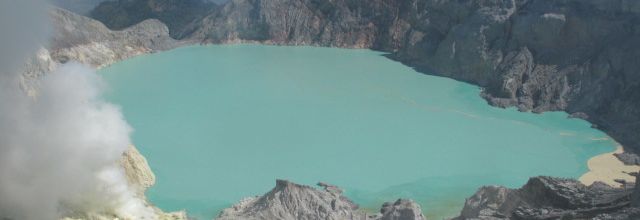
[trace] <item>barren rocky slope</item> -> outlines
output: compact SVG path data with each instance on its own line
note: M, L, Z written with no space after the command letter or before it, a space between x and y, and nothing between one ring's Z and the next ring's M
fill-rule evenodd
M147 20L121 31L112 31L98 21L58 8L53 8L50 13L52 27L51 39L48 44L43 46L35 56L29 60L23 69L23 81L24 87L30 93L35 93L33 84L45 73L50 72L59 64L71 61L78 62L98 68L103 67L124 59L137 55L166 50L189 43L184 41L176 41L169 36L168 27L158 20Z
M640 48L639 32L640 2L633 0L564 0L550 1L516 0L441 1L433 0L340 0L233 0L201 21L193 24L182 37L194 40L216 43L251 41L274 44L333 46L338 47L369 48L391 52L389 56L429 74L437 74L473 83L485 88L483 95L491 104L502 107L515 106L524 111L543 111L562 110L590 121L621 143L629 150L640 150L640 75L636 71L640 68L638 60ZM626 157L628 163L639 163L638 157Z
M82 62L96 67L100 67L137 55L170 49L179 45L179 43L171 38L168 33L168 28L161 22L157 20L147 20L121 31L111 31L101 23L95 20L60 9L54 9L51 13L53 28L53 37L47 48L50 52L53 59L60 62L65 62L71 60Z
M357 220L425 220L420 207L415 202L405 199L399 199L394 202L388 202L383 205L379 213L371 215L359 210L357 205L342 195L342 190L335 186L324 183L317 184L325 189L321 190L308 186L300 185L284 180L277 180L275 188L264 195L259 197L248 198L229 208L222 211L216 219L219 220L233 220L237 219L254 220L267 220L271 219L292 220L342 220L346 219Z
M89 15L93 18L102 22L111 29L120 30L148 19L158 19L168 26L172 36L176 36L188 24L203 17L213 9L218 6L210 1L202 0L121 0L119 1L104 1L91 11Z

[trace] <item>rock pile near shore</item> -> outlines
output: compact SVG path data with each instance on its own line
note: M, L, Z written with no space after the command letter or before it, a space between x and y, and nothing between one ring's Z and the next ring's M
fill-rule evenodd
M629 185L622 188L613 188L605 184L597 182L589 186L584 185L576 180L550 177L533 177L521 189L511 189L499 186L485 186L478 190L472 197L468 198L460 215L454 220L479 219L493 220L504 219L636 219L640 217L640 208L637 197L632 196L634 192L634 185Z
M277 180L275 188L269 192L262 196L245 199L230 208L224 209L216 219L221 220L234 220L238 219L253 220L267 220L271 219L290 220L343 220L347 219L358 220L425 220L419 205L412 201L407 199L398 199L397 201L385 203L381 208L380 213L370 214L358 209L358 206L349 199L342 195L342 191L338 187L327 184L317 184L323 186L323 190L303 185L296 184L285 180Z

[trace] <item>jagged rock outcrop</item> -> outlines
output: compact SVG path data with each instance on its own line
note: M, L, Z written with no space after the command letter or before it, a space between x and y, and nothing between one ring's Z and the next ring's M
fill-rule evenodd
M321 0L233 0L200 21L192 24L187 31L189 39L217 43L252 41L273 44L310 45L356 48L369 48L391 52L390 57L429 74L436 74L476 84L485 88L483 95L491 104L502 107L515 106L524 111L564 111L585 118L617 140L630 151L640 149L640 76L636 71L639 67L640 40L637 23L640 18L640 2L633 0L569 0L547 1L519 0L455 1L420 0L397 1L393 0L355 0L343 1ZM639 158L624 160L630 163L639 163Z
M29 60L23 71L25 79L36 79L45 73L54 69L57 64L72 61L83 63L95 67L103 67L118 61L137 55L166 50L185 44L172 39L169 35L166 25L157 20L147 20L121 31L111 31L101 23L93 19L72 13L63 9L54 8L50 11L51 25L51 38L48 44L43 46L35 57Z
M226 4L218 10L190 27L188 38L196 40L202 40L207 42L220 43L251 41L273 44L312 45L358 48L370 48L373 44L376 27L369 19L362 19L348 9L348 1L344 1L290 0L235 0Z
M154 174L149 166L145 157L141 155L135 146L130 146L128 150L124 152L123 156L120 161L120 165L124 168L125 174L130 185L136 187L138 195L144 197L144 192L150 187L154 185L156 180Z
M218 6L214 3L206 0L121 0L117 1L104 1L101 3L90 12L90 17L102 22L108 27L115 30L120 30L128 27L148 19L158 19L168 26L172 36L177 37L188 24L200 19Z
M121 31L112 31L96 20L58 8L54 8L50 11L51 25L51 40L39 50L37 54L27 61L22 71L23 85L26 91L32 95L36 93L34 86L42 75L55 69L59 64L71 61L78 62L98 68L138 55L171 49L189 43L185 41L177 41L171 38L167 26L157 20L147 20Z
M120 165L124 168L125 173L130 186L137 190L137 196L143 200L147 201L144 194L147 189L155 184L155 176L148 164L146 158L142 155L139 152L135 146L130 146L128 150L123 155L120 161ZM178 212L166 213L156 207L153 208L160 220L187 220L188 218L186 212Z
M129 186L136 190L136 197L146 202L145 191L150 187L155 184L155 177L148 164L146 158L144 158L134 146L130 146L126 152L124 152L120 161L120 166L123 167ZM60 220L109 220L122 219L129 220L111 213L72 213L73 217L66 217ZM144 204L152 207L158 219L149 219L152 220L187 220L188 218L186 212L178 212L166 213L161 210L160 209L149 204Z
M358 206L350 200L342 195L342 191L338 187L322 183L317 185L324 187L324 190L317 189L309 186L301 185L284 180L277 180L275 188L269 192L262 196L244 199L230 208L225 209L220 213L216 219L221 220L233 220L237 219L254 220L267 220L271 219L290 220L345 220L349 219L354 220L424 220L420 206L410 200L400 199L392 203L385 203L382 208L380 213L374 215L370 215L358 209Z
M405 199L399 199L394 202L387 202L383 204L379 215L374 217L373 219L384 220L426 220L422 213L421 207L418 204L411 200Z
M101 23L95 20L61 9L52 9L51 14L53 29L52 38L47 48L51 54L52 59L59 62L65 62L71 60L91 65L97 67L101 67L137 55L170 49L179 45L179 43L171 38L167 27L161 22L157 20L147 20L121 31L114 31L110 30Z
M275 188L261 197L248 198L230 208L223 210L220 214L217 219L221 220L242 219L295 219L302 220L325 219L330 220L353 219L359 215L365 215L357 213L358 206L337 192L329 190L321 190L315 189L309 186L300 185L284 180L277 180Z
M591 219L597 217L601 219L622 219L626 215L634 215L638 214L636 206L632 204L631 195L635 186L631 185L624 188L613 188L605 184L596 183L590 186L586 186L575 180L549 177L533 177L521 189L510 189L498 186L487 186L480 189L471 197L466 200L463 210L456 220L477 219L495 220L500 219Z

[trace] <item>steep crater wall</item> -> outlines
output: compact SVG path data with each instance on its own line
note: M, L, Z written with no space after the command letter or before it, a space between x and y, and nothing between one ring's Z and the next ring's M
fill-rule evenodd
M639 34L640 2L631 0L567 0L545 1L509 0L445 1L423 0L396 1L392 0L347 0L341 1L317 0L234 0L187 28L183 38L211 43L256 42L272 44L328 46L354 48L368 48L390 52L390 57L429 74L436 74L472 83L484 87L483 96L493 105L504 107L514 106L525 112L563 111L588 120L617 140L630 151L640 151L640 74L635 73L639 68L640 39ZM629 157L625 162L638 163L637 158Z

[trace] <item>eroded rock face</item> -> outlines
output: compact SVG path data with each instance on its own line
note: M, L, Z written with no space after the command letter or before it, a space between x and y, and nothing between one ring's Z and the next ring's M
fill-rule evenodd
M376 30L376 26L371 21L362 19L348 9L347 1L285 0L235 0L226 4L221 8L205 18L200 22L194 24L188 38L216 43L222 43L252 41L274 44L307 45L315 45L357 48L367 48L372 47ZM372 6L379 3L371 1Z
M631 196L634 186L629 186L623 189L610 187L605 184L596 183L590 186L586 186L575 180L549 177L533 177L521 189L511 189L495 186L489 186L479 189L472 197L468 198L460 215L455 219L459 220L470 219L485 219L489 220L498 219L589 219L597 217L601 219L614 219L637 214L636 208L631 203Z
M383 204L380 213L380 217L374 219L385 220L426 220L422 213L421 207L418 204L411 200L405 199L399 199L394 202L387 202Z
M230 208L223 210L220 214L217 219L223 220L242 219L281 219L285 220L290 219L306 220L321 219L333 220L346 219L353 219L356 214L358 206L345 197L338 193L326 190L319 190L308 186L300 185L284 180L277 180L275 188L261 197L257 197L246 199Z
M27 89L42 75L55 69L59 64L69 62L78 62L99 68L133 56L170 49L186 43L173 40L169 35L166 25L156 20L148 20L121 31L111 31L98 21L58 8L54 8L50 11L51 25L51 39L49 43L43 46L37 54L27 62L23 70L24 83Z
M342 195L342 190L335 186L323 183L317 184L325 188L322 190L308 186L296 184L285 180L276 180L276 187L261 197L246 198L230 208L225 209L220 213L216 219L221 220L233 220L237 219L254 220L267 220L271 219L290 220L363 220L367 219L372 220L424 220L420 206L411 200L400 199L395 202L384 203L380 213L371 216L357 208L359 207L350 200Z
M23 87L30 95L35 96L37 80L45 74L54 70L61 64L68 62L77 62L98 68L138 55L171 49L191 42L173 40L169 35L168 27L157 20L147 20L121 31L111 31L101 23L93 19L72 13L63 9L54 8L50 11L51 25L51 39L47 45L43 45L36 55L27 61L22 71L22 81Z
M70 60L76 61L97 67L101 67L136 55L165 50L176 47L178 43L169 36L168 28L161 22L157 20L147 20L121 31L111 31L98 21L61 9L53 9L51 12L52 23L54 28L52 39L48 48L54 60L63 63Z
M146 158L140 154L138 150L134 146L130 146L128 150L124 152L123 156L120 161L121 168L123 167L129 184L137 189L138 195L144 197L144 193L147 189L155 184L155 176L148 164Z
M144 194L147 189L155 184L155 176L148 164L146 158L142 155L139 152L135 146L130 146L128 150L123 155L120 162L121 166L123 167L128 181L131 187L137 188L137 196L143 200L147 201ZM186 212L180 212L166 213L156 207L154 208L159 220L187 220L188 218Z
M120 30L128 27L148 19L157 19L168 25L171 35L175 36L179 33L182 33L182 29L192 22L201 18L218 5L209 1L195 0L129 0L127 1L103 1L89 13L89 16L104 23L108 27L115 30Z

